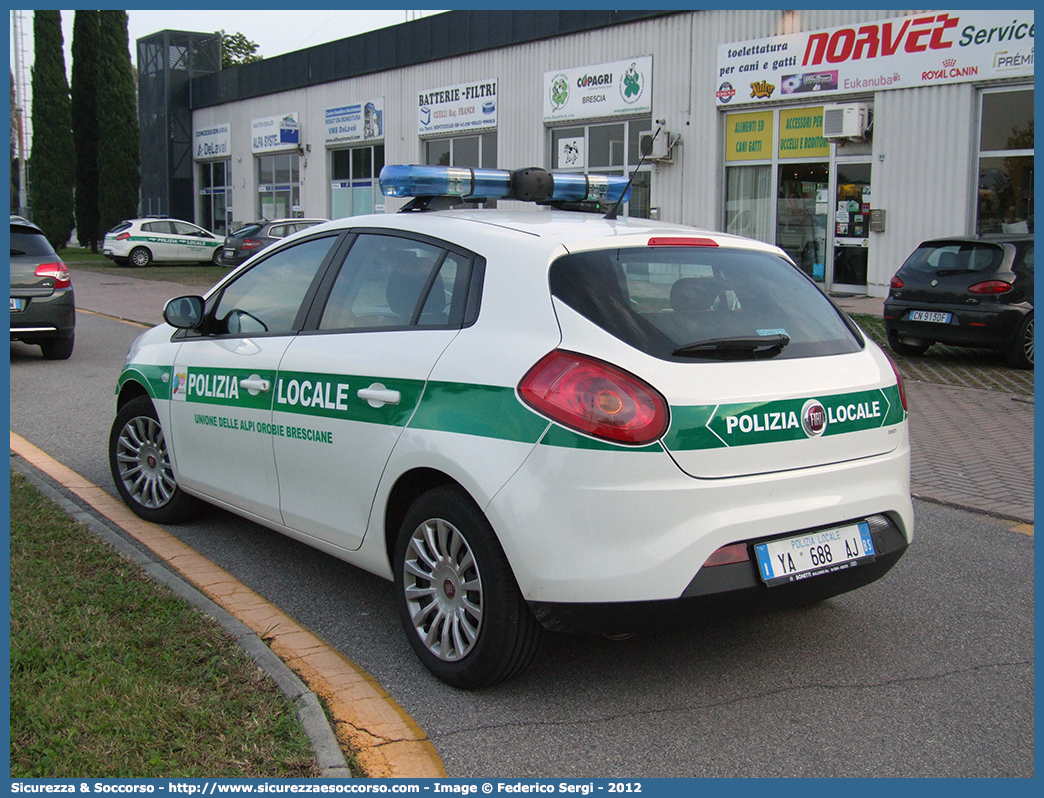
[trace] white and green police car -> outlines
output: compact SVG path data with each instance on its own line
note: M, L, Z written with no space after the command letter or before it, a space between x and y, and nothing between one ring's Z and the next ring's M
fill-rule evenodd
M629 631L688 607L782 606L817 601L877 580L899 560L913 534L907 409L895 365L778 249L760 242L659 222L558 209L582 200L606 208L627 195L617 180L542 172L389 166L380 175L385 194L416 197L402 213L340 219L294 235L232 272L205 296L179 297L166 305L163 324L143 334L132 347L117 386L109 459L118 490L135 513L162 524L184 519L199 499L218 505L394 581L401 619L418 657L439 679L465 688L490 684L523 670L536 656L543 630ZM542 200L539 210L435 209L438 194Z
M143 218L122 221L105 234L103 245L103 254L118 264L144 268L153 262L192 262L219 265L224 239L194 224L176 219Z

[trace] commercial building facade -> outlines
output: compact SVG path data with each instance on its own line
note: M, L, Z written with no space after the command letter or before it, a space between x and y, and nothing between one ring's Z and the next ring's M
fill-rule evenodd
M422 163L509 169L528 166L592 173L637 174L627 213L733 232L778 244L829 290L885 296L890 277L917 243L931 236L1033 230L1033 11L882 11L849 9L647 12L455 11L191 79L195 222L222 232L258 218L394 212L401 203L381 195L376 179L384 163ZM638 168L642 146L652 155Z

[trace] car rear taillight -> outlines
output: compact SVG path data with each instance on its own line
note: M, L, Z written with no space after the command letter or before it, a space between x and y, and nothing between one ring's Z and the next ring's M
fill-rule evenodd
M262 246L262 242L260 240L252 239L243 239L241 250L247 250Z
M680 237L653 237L648 241L648 246L663 246L678 247L682 246L699 247L718 247L718 243L712 239L706 238Z
M999 280L991 280L975 284L969 287L968 291L975 294L984 295L994 295L1006 293L1012 290L1013 286L1007 282Z
M625 444L644 445L659 439L666 431L669 419L668 403L656 390L638 378L603 361L563 350L554 350L532 367L519 384L519 394L526 403L538 412L566 426L591 436Z
M903 281L896 275L891 278L890 285L890 289L900 289L904 287Z
M908 406L904 383L903 379L897 366L890 356L882 350L896 378L902 406L904 411L908 411Z
M43 278L52 278L56 281L54 287L56 290L71 287L71 275L65 263L59 262L48 263L39 265L35 271L35 276Z
M126 232L123 232L115 236L115 240L122 241L126 240L130 238L130 233Z

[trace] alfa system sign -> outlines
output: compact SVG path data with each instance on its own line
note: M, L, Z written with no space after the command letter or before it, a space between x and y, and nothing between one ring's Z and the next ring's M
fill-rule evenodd
M1034 75L1034 12L1030 10L1004 11L964 10L935 12L828 29L719 45L715 94L719 107L804 95L832 95Z

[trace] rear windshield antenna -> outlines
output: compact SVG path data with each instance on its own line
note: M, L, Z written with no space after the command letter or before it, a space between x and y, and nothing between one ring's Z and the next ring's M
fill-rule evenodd
M642 152L639 162L635 167L621 196L609 211L604 218L615 221L623 201L623 197L627 196L629 190L637 173L644 162L648 152L652 150L652 145L656 138L662 130L663 120L656 120L658 125L655 133L649 141L649 145L646 152Z

